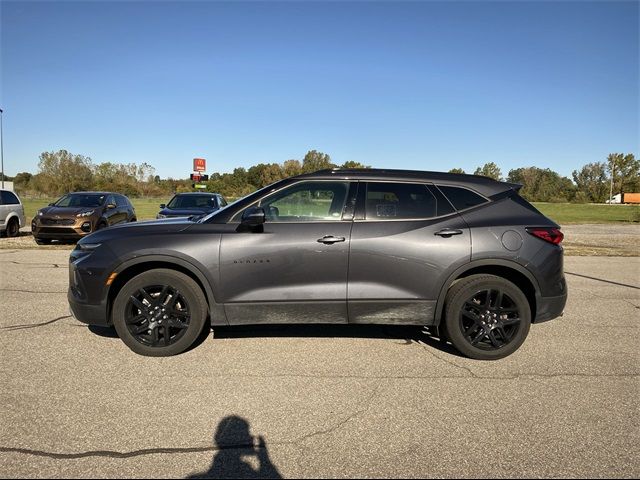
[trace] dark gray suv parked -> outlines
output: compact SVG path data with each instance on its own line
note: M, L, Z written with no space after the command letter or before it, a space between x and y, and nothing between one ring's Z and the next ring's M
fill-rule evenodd
M531 324L561 316L567 299L560 228L517 194L519 186L471 175L391 170L327 170L281 180L202 218L158 220L113 227L82 238L71 255L68 298L74 316L87 324L114 325L121 339L136 353L157 356L178 354L188 348L205 328L216 325L274 323L391 324L433 326L462 353L475 359L498 359L513 353L524 342Z

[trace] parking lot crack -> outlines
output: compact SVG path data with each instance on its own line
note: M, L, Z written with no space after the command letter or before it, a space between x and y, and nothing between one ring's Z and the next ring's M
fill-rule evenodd
M0 289L0 291L13 292L28 293L49 294L57 294L66 293L66 291L40 291L21 289Z
M71 315L67 315L58 317L51 320L35 324L23 324L15 325L4 327L0 327L0 330L7 331L12 331L19 330L36 328L52 324L61 320L65 319L72 318Z

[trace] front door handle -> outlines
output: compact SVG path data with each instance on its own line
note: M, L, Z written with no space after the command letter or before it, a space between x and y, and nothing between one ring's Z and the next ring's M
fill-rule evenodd
M434 235L436 235L444 237L449 237L453 235L459 235L463 233L463 231L458 229L452 229L446 228L441 230L434 233Z
M345 241L345 237L336 237L331 235L327 235L317 240L317 242L327 244L331 244L339 242L343 242Z

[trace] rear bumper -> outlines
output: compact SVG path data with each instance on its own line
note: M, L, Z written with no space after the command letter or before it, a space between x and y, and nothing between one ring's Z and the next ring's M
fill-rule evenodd
M564 295L549 297L538 297L537 303L536 316L533 323L540 323L554 319L563 315L565 306L567 301L567 293L563 294Z

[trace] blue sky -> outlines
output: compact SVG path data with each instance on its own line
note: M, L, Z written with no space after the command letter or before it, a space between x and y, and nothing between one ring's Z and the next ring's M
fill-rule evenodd
M230 171L235 167L302 157L311 148L328 153L337 164L351 159L377 167L440 170L461 167L468 171L494 160L504 173L519 166L549 167L564 175L588 162L603 161L609 152L639 153L639 2L633 2L302 2L178 2L1 2L1 106L4 110L4 164L9 176L21 171L36 172L39 153L63 148L92 158L94 162L150 162L161 176L185 177L190 173L193 157L206 157L209 171Z

